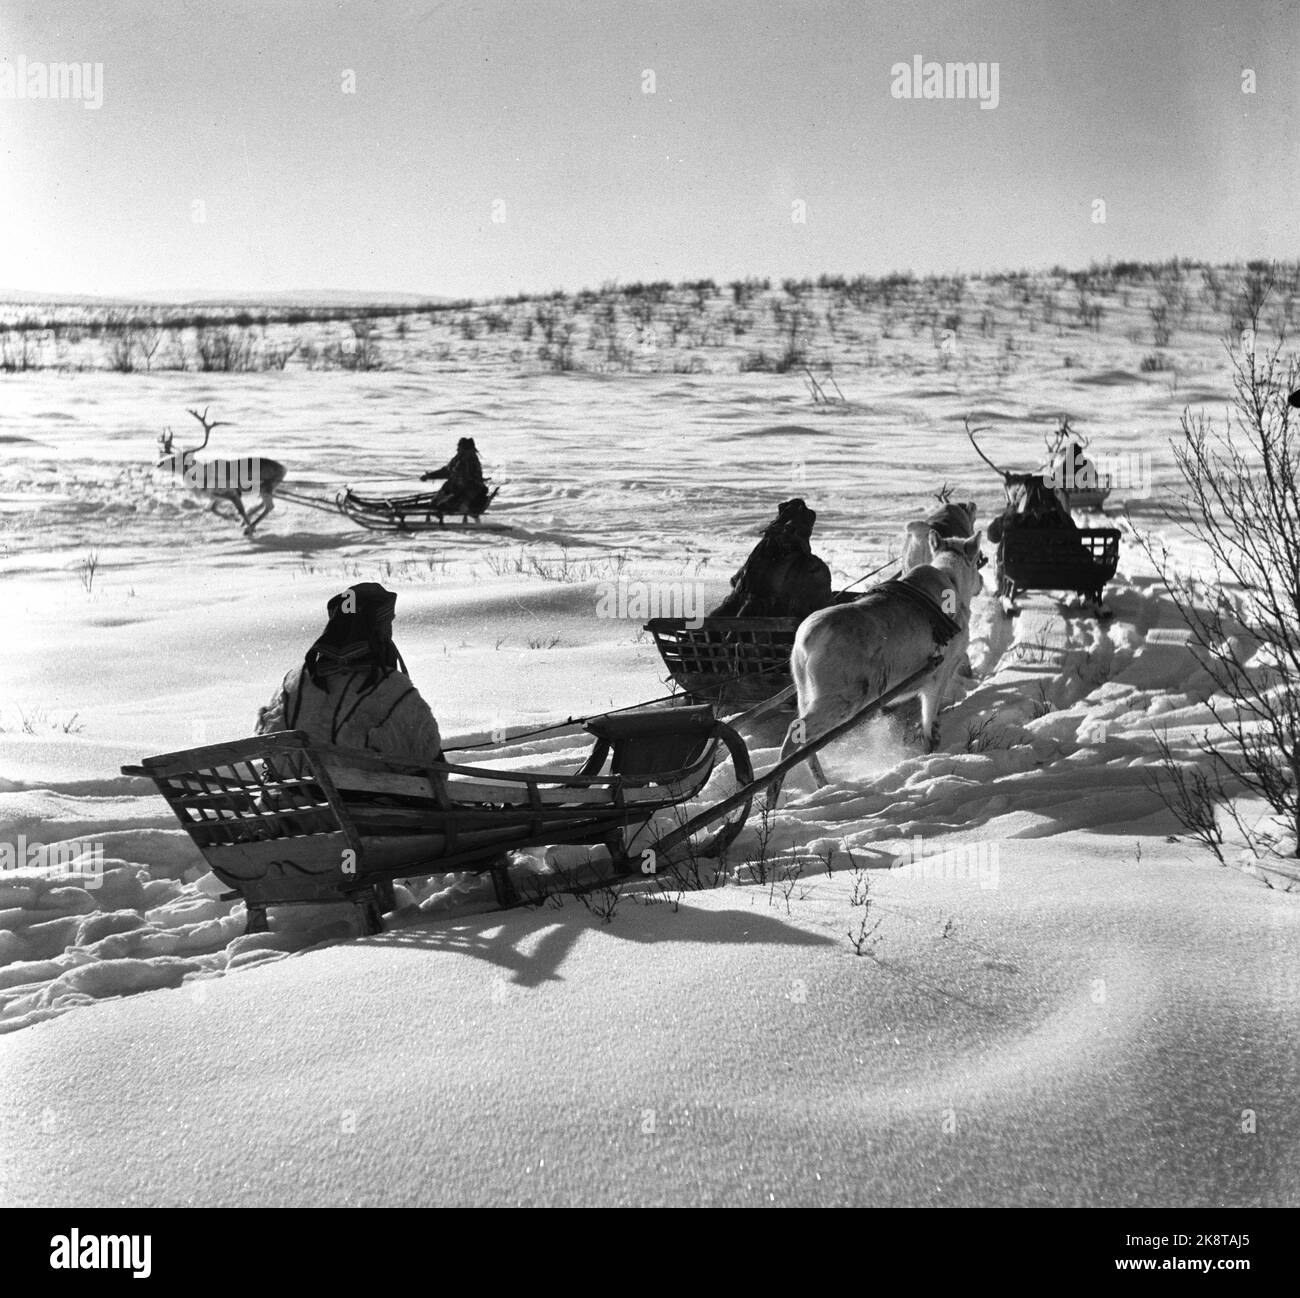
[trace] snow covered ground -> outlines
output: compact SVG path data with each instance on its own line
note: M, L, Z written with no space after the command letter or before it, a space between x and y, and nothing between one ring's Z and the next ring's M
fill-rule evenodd
M1186 839L1150 787L1156 729L1186 746L1210 716L1175 614L1131 536L1136 527L1196 560L1161 514L1178 483L1169 443L1185 403L1220 411L1230 392L1220 326L1188 324L1169 350L1173 371L1141 372L1144 297L1110 300L1101 332L1025 321L980 283L993 328L944 345L927 331L841 328L823 347L847 402L816 404L798 374L737 373L737 347L704 348L696 373L671 373L666 349L627 372L547 373L511 360L508 341L438 345L432 324L384 339L388 371L3 375L0 564L6 594L0 705L0 842L18 848L80 841L102 848L102 880L0 872L0 1203L13 1204L459 1203L1280 1204L1300 1200L1297 1116L1300 913L1284 879L1223 867ZM1002 488L965 441L963 416L992 427L980 442L1000 464L1032 469L1060 415L1141 472L1108 506L1127 538L1104 624L1038 596L1012 621L986 595L974 610L973 679L944 718L941 749L925 756L885 719L829 749L825 790L797 771L772 824L753 818L716 889L623 896L608 921L571 899L559 907L485 914L445 878L403 895L384 935L362 939L336 911L275 917L271 934L253 936L149 784L116 773L144 755L245 736L274 685L321 628L327 598L354 580L380 580L399 593L395 640L448 737L548 722L662 695L663 669L638 620L604 617L610 583L654 582L713 603L778 501L800 494L819 512L814 544L843 583L882 563L945 481L988 522ZM326 497L344 482L408 483L472 435L502 493L491 516L513 532L396 538L360 533L340 517L282 503L252 541L149 473L157 432L207 404L225 421L219 454L269 453L289 465L289 489ZM776 759L783 718L747 734L759 770ZM567 740L517 744L512 761L564 764Z

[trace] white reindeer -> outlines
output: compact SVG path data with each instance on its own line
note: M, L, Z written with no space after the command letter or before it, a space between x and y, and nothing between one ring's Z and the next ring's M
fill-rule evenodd
M197 461L197 454L207 446L213 428L229 425L222 421L208 421L208 408L201 415L194 409L187 410L204 428L205 438L196 448L173 450L173 435L169 427L159 438L161 457L157 467L169 469L189 489L212 498L210 508L213 513L223 500L232 503L242 518L244 535L251 535L258 524L272 511L274 490L284 481L286 468L276 461L255 456L236 459ZM242 493L256 488L262 505L250 518L242 502Z

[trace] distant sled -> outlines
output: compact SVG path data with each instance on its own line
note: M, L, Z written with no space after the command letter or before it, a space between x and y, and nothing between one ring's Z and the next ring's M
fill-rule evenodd
M1072 591L1092 603L1096 614L1101 615L1104 588L1117 571L1121 533L1116 527L1080 528L1074 523L1068 508L1075 503L1074 493L1067 493L1049 470L1038 473L1009 472L999 467L980 448L967 420L966 433L978 456L1003 478L1007 504L1000 516L994 519L987 535L998 544L997 582L1004 613L1014 614L1016 597L1024 591Z
M1109 496L1113 485L1108 475L1100 471L1085 453L1091 440L1071 429L1068 419L1063 418L1058 428L1047 440L1047 463L1041 471L1046 482L1058 488L1069 510L1100 511Z
M340 513L367 530L406 533L455 529L459 530L509 533L516 530L510 526L489 523L445 521L447 510L444 498L437 491L389 496L368 496L355 492L349 487L337 496L335 503ZM492 491L483 507L485 511L499 491L499 486Z

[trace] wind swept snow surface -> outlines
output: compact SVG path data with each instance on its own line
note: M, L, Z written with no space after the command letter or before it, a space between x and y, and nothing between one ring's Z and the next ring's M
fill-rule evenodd
M358 940L223 978L116 1001L7 1038L0 1047L0 1133L7 1153L0 1188L9 1204L879 1204L1240 1204L1296 1202L1300 1128L1292 1093L1298 1065L1293 1016L1298 915L1245 876L1197 867L1177 845L1136 854L1132 837L1071 833L1004 844L996 883L871 874L874 953L859 958L850 947L852 872L807 877L805 898L772 905L765 887L729 887L643 908L624 901L608 925L579 908L483 916ZM1242 1133L1243 1112L1255 1114L1256 1135Z

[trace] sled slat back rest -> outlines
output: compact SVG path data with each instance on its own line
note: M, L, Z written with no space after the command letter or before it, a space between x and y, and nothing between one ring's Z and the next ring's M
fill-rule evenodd
M146 759L142 765L200 849L316 834L347 832L334 801L338 796L324 772L317 768L304 744L294 742L291 734L207 747Z
M798 622L790 618L704 619L699 627L691 627L682 619L658 618L646 623L670 672L729 676L760 671L785 669L788 662Z
M1103 570L1097 574L1108 578L1113 575L1118 562L1120 531L1112 528L1092 528L1073 532L1044 529L1016 529L1007 532L1003 538L1004 554L1018 566L1036 571L1054 567L1072 570L1081 567L1089 576L1094 568Z
M1120 533L1117 529L1088 529L1081 533L1081 538L1090 551L1095 564L1109 566L1112 574L1117 563Z

